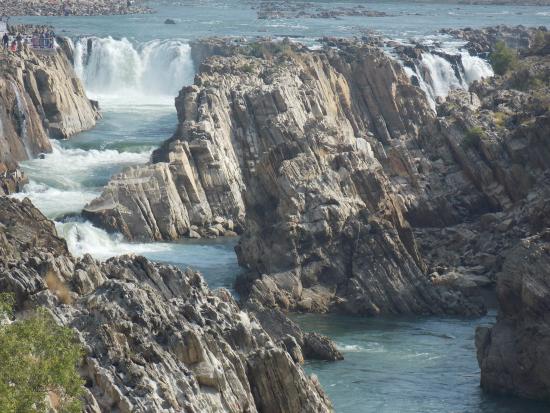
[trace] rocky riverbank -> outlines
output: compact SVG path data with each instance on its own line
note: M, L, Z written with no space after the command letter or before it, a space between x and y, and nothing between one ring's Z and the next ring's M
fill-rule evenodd
M61 2L40 1L32 0L4 0L0 6L0 16L84 16L107 15L137 14L152 13L152 9L142 4L142 1L137 2L133 0L65 0Z
M550 379L548 375L550 358L544 349L548 347L550 336L548 325L548 310L550 303L550 238L548 233L550 226L550 175L548 165L550 157L550 145L547 138L550 131L550 37L546 31L539 31L529 36L528 47L520 50L520 59L515 68L501 77L497 77L476 91L493 109L494 122L499 134L504 135L507 142L507 154L512 164L507 166L510 177L515 176L506 187L507 192L514 194L515 204L499 222L507 241L500 253L502 264L497 275L497 293L500 307L496 325L492 327L480 327L476 332L477 355L481 371L481 386L488 391L550 401Z
M34 51L26 47L16 53L0 54L0 152L0 194L16 192L25 181L23 175L16 171L18 162L29 159L51 150L50 138L65 139L76 133L93 127L99 115L97 104L89 100L80 81L75 74L66 52L62 48L45 51Z
M443 283L426 275L428 267L405 215L415 209L406 190L418 190L423 197L430 197L419 184L405 142L418 142L421 126L436 121L424 94L410 82L400 65L377 48L360 42L327 40L327 48L314 52L291 44L262 43L224 48L207 41L195 46L195 54L205 56L221 48L225 56L213 56L202 63L194 85L183 89L176 103L180 124L175 136L154 153L152 165L128 169L112 179L101 197L86 207L84 215L112 231L119 231L131 239L173 239L194 234L197 227L210 234L218 216L245 229L238 250L240 262L249 269L249 277L239 280L243 292L252 300L286 310L321 311L339 310L363 314L396 313L481 313L484 307L471 291L462 292L448 276Z
M477 355L481 371L481 386L488 391L535 399L550 400L550 358L546 350L550 344L550 322L549 318L550 298L550 232L547 225L545 232L525 239L509 251L498 279L497 290L500 306L499 317L495 327L479 327L476 332Z
M532 333L545 342L544 304L547 297L544 280L549 270L535 261L546 249L550 194L548 163L549 95L548 35L545 30L517 28L456 31L455 36L468 40L466 51L487 56L500 40L519 47L518 62L504 75L473 83L469 90L451 90L445 99L437 98L435 114L417 76L427 50L419 46L393 48L403 61L401 66L376 45L354 40L325 39L322 48L314 51L286 42L229 43L222 40L201 41L193 46L193 54L201 60L194 85L183 88L176 100L179 124L174 136L155 151L150 165L127 169L113 178L98 199L89 204L84 214L109 230L121 232L131 239L171 239L198 234L210 236L225 232L222 222L230 222L243 232L237 250L239 261L249 272L237 281L245 304L266 311L335 311L367 315L394 313L447 314L482 314L485 295L497 289L503 310L493 330L480 329L477 340L484 389L546 399L546 378L533 360L541 356ZM464 72L463 59L438 52L455 70ZM518 296L511 310L507 299L520 291L540 291L541 297ZM533 258L510 262L509 254L531 256L530 245L534 247ZM529 263L537 268L536 283L520 274L535 274ZM413 75L405 73L405 67L414 68Z
M293 19L297 18L334 19L347 16L360 17L385 17L389 15L384 12L371 10L361 5L356 5L353 7L323 7L316 3L304 2L271 1L252 2L252 8L257 10L257 19Z
M64 241L57 236L54 224L48 220L27 200L20 202L0 196L0 291L15 293L17 315L40 306L48 309L59 323L76 330L86 352L80 372L87 382L84 396L87 412L119 411L124 412L179 411L202 412L332 412L331 404L315 378L308 377L285 349L285 345L275 343L252 314L240 310L230 293L223 289L211 291L197 272L152 263L141 257L121 256L101 263L88 256L78 259L71 256ZM320 341L310 338L311 347ZM286 345L290 347L292 340L287 337ZM295 348L292 357L298 357Z

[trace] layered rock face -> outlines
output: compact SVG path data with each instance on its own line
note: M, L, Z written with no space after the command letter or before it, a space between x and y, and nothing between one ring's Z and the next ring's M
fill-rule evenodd
M478 327L476 334L477 355L481 370L481 387L492 392L511 394L528 398L550 400L550 357L547 351L550 345L550 258L550 232L547 231L539 235L524 239L521 243L508 252L502 271L498 278L497 290L500 306L499 316L496 324L492 327Z
M11 193L21 184L14 175L18 162L32 158L41 153L52 151L48 137L64 139L76 133L93 127L99 115L96 105L89 101L81 83L75 74L63 50L48 52L35 52L24 49L19 54L10 53L0 57L0 65L2 69L0 76L0 174L4 174L0 189L0 193Z
M54 225L27 201L20 202L0 196L0 290L16 293L18 311L44 306L52 312L58 322L76 329L87 354L80 372L86 380L86 410L92 412L161 412L330 412L331 405L316 380L307 377L285 349L275 344L253 316L239 309L227 290L210 291L199 274L189 270L184 272L173 267L150 263L143 257L123 256L101 263L88 256L78 260L69 254L64 241L56 236Z
M530 90L520 90L511 83L526 77L538 82L541 73L518 75L516 79L497 79L475 85L470 91L453 91L434 117L423 91L413 85L400 66L377 48L363 43L325 38L323 50L313 51L283 43L258 43L241 46L221 41L207 41L194 46L196 56L223 53L203 61L194 85L183 89L175 102L180 123L174 136L154 153L151 165L129 169L114 177L101 196L87 207L86 216L108 229L122 232L130 239L172 239L183 236L224 234L223 221L244 229L237 251L240 263L250 271L237 285L248 300L273 308L320 312L336 310L362 314L399 313L431 313L474 314L484 311L478 292L492 285L503 263L503 251L533 232L531 221L544 214L547 197L547 142L543 137L547 124L544 100ZM544 64L535 62L532 66L544 71Z
M170 239L191 234L192 225L210 230L213 217L220 217L240 225L246 215L245 230L238 249L239 261L250 270L251 277L240 282L245 292L268 306L311 311L326 311L335 307L362 314L396 313L477 312L481 309L460 294L434 284L425 274L426 266L421 257L411 228L405 218L410 188L424 194L406 145L418 141L420 128L435 121L423 92L412 84L399 65L379 49L362 43L328 40L325 50L314 52L284 44L262 43L235 49L229 57L214 56L203 63L194 85L183 89L176 101L180 124L174 136L153 154L153 164L124 171L112 179L101 197L86 207L85 215L108 229L120 231L129 238ZM270 274L255 281L262 274Z
M520 52L524 56L517 69L476 88L476 92L482 99L483 107L491 107L493 111L483 113L477 118L486 125L492 117L493 128L487 127L487 135L473 142L492 163L493 171L500 185L500 197L507 193L511 203L494 224L498 232L504 233L500 257L502 264L497 275L497 293L500 306L496 324L492 327L479 327L476 332L477 355L481 371L481 385L485 390L535 399L550 400L549 358L546 350L549 346L550 264L550 173L548 163L550 147L547 137L550 130L549 98L550 94L550 64L548 35L542 30L543 36L529 48ZM495 142L500 140L506 149L504 153L495 151ZM482 174L477 174L482 186L486 181Z

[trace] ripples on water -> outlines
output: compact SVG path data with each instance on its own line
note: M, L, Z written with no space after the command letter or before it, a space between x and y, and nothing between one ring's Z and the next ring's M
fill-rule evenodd
M511 398L494 397L484 394L479 387L479 370L475 356L474 334L476 325L494 323L495 312L481 319L462 319L438 317L422 318L383 318L369 319L349 316L308 314L294 317L297 322L308 330L319 332L333 338L345 357L344 361L332 363L312 361L306 363L305 368L307 372L316 374L334 403L337 413L433 413L447 412L474 413L539 413L548 412L548 405Z

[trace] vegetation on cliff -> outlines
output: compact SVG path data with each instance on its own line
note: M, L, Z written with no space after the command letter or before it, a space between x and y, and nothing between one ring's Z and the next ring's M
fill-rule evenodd
M489 59L493 68L493 69L496 74L503 75L510 70L517 66L517 56L516 51L508 47L503 41L499 41L496 45L494 51L490 55Z
M0 397L0 411L7 413L16 412L44 412L50 406L61 412L80 412L82 408L81 396L83 382L77 369L82 357L82 349L76 340L72 329L57 325L49 312L44 309L39 309L25 319L7 322L0 326ZM0 296L0 317L12 318L14 297L3 292Z

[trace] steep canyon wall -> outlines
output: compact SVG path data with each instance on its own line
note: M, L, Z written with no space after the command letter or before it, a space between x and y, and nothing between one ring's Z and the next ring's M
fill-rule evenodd
M0 65L2 70L0 74L0 171L2 178L0 193L8 193L16 191L21 184L22 174L14 173L17 168L18 162L33 158L40 154L52 151L49 137L57 139L65 139L81 131L93 127L99 115L97 105L89 101L80 80L76 76L66 54L62 49L43 52L36 52L25 48L18 53L8 53L0 56Z

